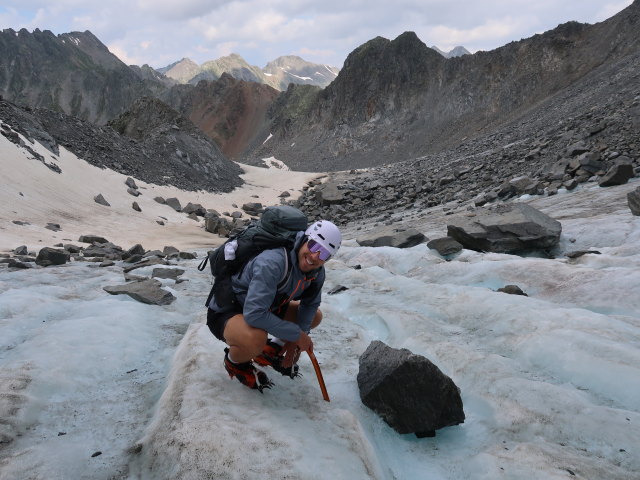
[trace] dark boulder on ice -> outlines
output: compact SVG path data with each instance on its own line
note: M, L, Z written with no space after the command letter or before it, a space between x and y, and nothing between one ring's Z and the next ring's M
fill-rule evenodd
M242 205L241 209L249 215L257 216L264 212L264 208L261 202L250 202Z
M328 206L332 205L343 204L347 199L344 191L340 189L337 185L331 184L320 184L315 190L315 196L318 203L323 206Z
M136 263L123 269L124 273L127 273L136 269L150 266L155 265L168 265L168 262L161 258L157 257L151 257L142 259ZM128 259L127 263L133 263L131 259L138 256L135 255Z
M128 177L125 182L126 185L130 188L135 189L137 190L138 188L136 183L134 179L130 177Z
M515 285L507 285L503 287L498 289L497 288L497 292L505 293L509 294L525 296L528 296L519 286Z
M640 216L640 186L633 191L628 193L627 196L628 205L633 215Z
M389 227L371 232L356 239L357 243L361 246L370 247L376 247L389 246L399 248L410 248L428 240L424 234L412 228L407 229L394 227Z
M152 277L162 279L167 279L178 280L176 279L186 271L184 269L174 268L154 268L152 272Z
M39 252L36 258L35 263L41 266L61 265L68 262L70 258L70 254L66 251L62 249L58 249L49 247L43 247Z
M142 281L129 283L124 285L107 286L103 288L107 293L114 295L125 294L138 301L146 304L159 305L169 305L177 298L169 292L161 288L161 282L155 279L148 279Z
M94 201L99 204L105 206L110 207L110 205L108 201L104 198L102 194L97 194L99 195L94 196Z
M373 341L360 358L357 379L362 402L379 415L400 434L415 433L417 437L434 436L437 429L463 423L465 418L459 389L451 379L441 372L439 368L426 358L415 354L406 349L394 349L379 341Z
M440 255L445 256L451 255L456 253L462 250L464 246L454 239L450 237L443 237L436 239L432 240L427 243L427 247L431 249L435 249Z
M84 243L109 243L109 241L103 237L95 235L83 235L79 237L78 241Z
M598 255L602 253L601 252L594 250L575 250L577 251L573 251L566 253L566 257L570 259L575 259L583 256L587 254L594 254Z
M188 215L193 213L198 216L204 217L206 215L207 211L201 204L194 204L190 202L183 208L182 207L182 212Z
M634 177L634 169L632 164L628 163L623 163L612 166L603 177L599 180L599 186L606 187L626 184L628 180Z
M495 205L492 209L479 210L473 217L460 217L451 221L447 226L447 234L459 242L466 248L479 251L506 253L512 253L520 251L552 248L558 244L562 228L559 222L527 204L521 203Z
M165 200L165 204L169 206L175 210L175 211L180 212L182 209L180 202L177 198L173 197Z

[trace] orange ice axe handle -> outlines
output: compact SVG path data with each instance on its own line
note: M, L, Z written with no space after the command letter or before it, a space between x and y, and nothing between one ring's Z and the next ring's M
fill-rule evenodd
M314 368L323 397L324 401L330 402L329 396L323 378L317 359L312 351L307 351Z

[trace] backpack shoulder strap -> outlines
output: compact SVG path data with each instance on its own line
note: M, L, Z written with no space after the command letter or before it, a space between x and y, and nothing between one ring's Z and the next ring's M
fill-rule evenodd
M285 270L283 276L281 280L278 284L277 287L278 289L284 286L287 282L291 274L292 270L292 265L290 261L289 260L289 250L288 250L284 247L282 247L283 251L284 251L285 263Z

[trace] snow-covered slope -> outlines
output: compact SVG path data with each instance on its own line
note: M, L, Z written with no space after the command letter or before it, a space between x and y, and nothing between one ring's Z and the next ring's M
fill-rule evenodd
M563 223L560 253L589 248L601 252L571 260L564 256L546 259L464 251L448 262L422 244L407 250L359 247L353 239L359 230L346 229L347 239L336 258L327 263L327 291L340 283L349 290L323 298L324 321L313 335L316 355L322 367L331 402L323 402L309 358L301 358L302 378L293 380L268 372L277 385L262 395L228 378L222 365L223 345L207 331L204 305L210 278L196 270L197 260L179 262L187 282L162 281L178 298L171 306L147 306L123 296L108 296L101 287L122 282L122 267L92 268L85 262L21 271L0 271L0 479L31 478L245 479L256 478L323 479L548 479L575 478L628 480L640 476L640 218L631 216L624 195L640 184L636 182L606 189L587 184L573 193L526 200ZM124 179L105 171L85 172L66 155L59 157L63 174L79 173L75 205L55 182L58 175L37 162L23 157L1 171L13 174L15 189L3 181L3 206L2 244L18 245L20 232L6 223L9 214L31 218L33 232L57 210L78 216L59 232L106 233L94 230L105 224L116 241L159 238L156 244L198 244L194 229L167 214L176 228L156 230L151 185L142 208L151 212L145 223L132 223L128 203L117 206ZM465 424L440 430L434 439L397 434L360 402L356 380L359 356L374 338L428 357L460 386L466 415ZM404 217L433 239L446 231L446 214L437 207L428 216ZM120 214L100 214L95 224L80 205L90 205L98 187ZM36 195L46 214L40 217L19 204ZM507 284L518 284L529 296L508 295L494 290ZM265 184L290 181L289 172L275 169ZM82 192L90 201L77 200Z

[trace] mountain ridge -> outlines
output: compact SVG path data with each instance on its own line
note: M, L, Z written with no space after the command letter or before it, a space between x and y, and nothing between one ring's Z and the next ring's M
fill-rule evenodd
M298 56L292 55L281 56L267 63L264 69L251 65L240 55L235 52L217 59L206 61L200 65L186 57L165 67L157 69L157 71L181 83L197 84L201 80L216 81L224 72L237 79L265 84L281 91L286 90L290 83L299 84L308 84L323 87L327 86L339 73L339 68L309 62Z
M297 116L283 117L276 108L272 117L272 139L259 147L245 159L248 163L273 156L295 169L311 171L339 170L391 163L436 152L460 142L462 138L489 131L573 83L601 64L614 61L640 49L637 32L640 27L640 1L636 1L611 19L592 25L568 22L542 34L508 44L495 50L447 59L428 47L413 32L406 32L392 41L378 37L355 49L348 57L337 79L307 102L310 106Z
M17 32L11 29L4 29L0 35L0 94L5 98L20 104L57 110L102 124L124 111L135 99L152 93L144 80L116 57L90 31L65 33L56 36L51 31L35 29L32 33L23 28Z

